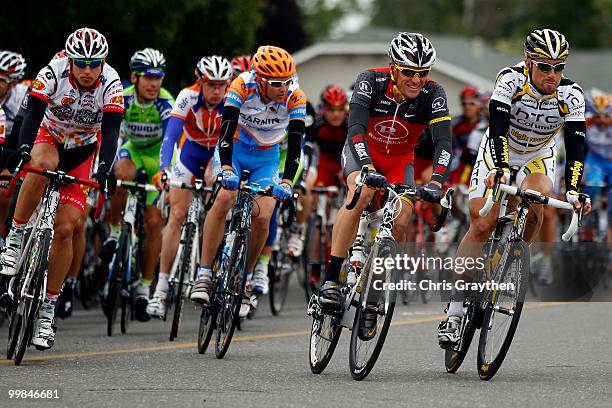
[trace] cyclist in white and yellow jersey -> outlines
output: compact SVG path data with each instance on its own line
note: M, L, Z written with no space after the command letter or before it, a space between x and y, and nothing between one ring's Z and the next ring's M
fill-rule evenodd
M490 126L480 144L477 159L472 172L469 193L470 228L459 246L457 257L477 259L481 254L483 245L495 227L499 211L499 203L495 204L492 211L485 217L479 217L479 210L485 205L487 190L494 186L497 169L504 170L500 183L510 183L510 166L519 166L516 183L522 189L532 189L547 195L551 194L555 179L555 135L563 129L567 158L565 171L567 200L579 209L578 193L584 165L585 113L585 101L583 91L579 85L562 75L569 52L569 46L564 36L554 29L534 30L529 34L524 45L525 60L518 65L502 69L498 75L489 106L490 114ZM463 310L464 293L454 290L445 320L440 323L438 330L438 338L441 348L452 348L459 339L459 328ZM525 233L525 241L531 241L541 227L543 210L542 205L532 205ZM591 210L588 201L584 209L585 214Z

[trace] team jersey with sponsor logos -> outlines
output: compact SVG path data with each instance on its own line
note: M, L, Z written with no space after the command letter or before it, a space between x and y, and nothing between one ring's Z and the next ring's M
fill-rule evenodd
M108 64L103 64L101 75L90 89L81 89L71 75L69 63L67 58L60 58L52 61L39 72L32 86L31 95L41 99L48 104L42 124L58 143L62 144L65 149L69 149L96 143L101 128L102 116L105 111L124 113L123 89L117 72Z
M320 153L334 155L340 157L344 145L346 140L348 128L348 123L346 120L339 126L332 126L320 115L315 122L315 137Z
M296 81L290 86L285 101L265 103L261 100L255 79L255 72L249 71L238 76L231 84L225 100L225 104L241 109L237 129L233 137L249 145L266 146L274 145L282 142L287 136L286 130L290 120L304 120L306 115L306 97Z
M587 127L587 131L586 142L589 150L602 157L612 162L612 126L601 126L593 124Z
M202 96L200 85L197 83L189 87L183 89L179 94L170 115L184 120L183 130L188 140L190 140L208 148L213 148L217 143L220 134L221 116L223 106L223 102L211 109L207 108Z
M3 110L5 115L5 135L9 135L11 132L15 118L26 95L28 90L28 84L20 83L9 89L3 100L0 100L0 106Z
M125 113L121 128L121 133L124 139L128 140L137 147L150 146L162 141L163 135L163 131L173 109L174 99L172 95L164 88L160 89L159 97L154 101L146 105L141 104L138 100L136 95L135 86L133 85L124 89L124 97Z
M584 121L585 102L583 92L580 86L567 78L562 78L557 90L553 94L545 95L538 91L529 79L529 74L523 62L515 66L502 69L497 76L495 87L491 99L510 106L510 123L507 135L508 145L511 154L527 154L545 149L546 147L553 146L555 136L563 127L565 122L574 121Z
M442 121L450 120L445 92L441 85L428 78L424 85L422 90L415 99L407 99L402 102L396 102L393 95L393 82L388 68L378 68L362 72L357 79L351 102L367 107L370 112L366 137L369 148L383 154L396 155L408 155L412 161L414 157L414 147L425 128L431 124Z

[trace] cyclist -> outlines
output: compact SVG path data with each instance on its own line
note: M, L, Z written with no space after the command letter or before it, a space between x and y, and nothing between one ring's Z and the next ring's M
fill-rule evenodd
M585 190L594 200L600 193L600 189L594 186L606 184L610 195L608 201L609 216L608 219L612 221L612 103L612 96L605 94L591 96L587 109L587 134L586 141L588 149L588 153L586 159L586 185ZM612 243L612 228L609 224L607 242Z
M496 173L499 168L505 173L499 182L510 183L510 165L519 166L516 183L523 189L529 188L547 195L551 194L555 178L555 145L554 136L563 128L567 158L565 172L567 201L579 208L578 193L584 165L585 107L583 92L580 86L562 75L569 52L569 46L564 36L556 30L544 29L531 32L524 43L525 60L517 66L503 68L498 75L489 107L490 115L490 126L480 145L477 159L472 173L469 192L469 209L471 217L471 224L458 249L457 257L477 259L481 255L482 247L495 227L499 210L498 202L486 217L480 217L478 212L485 204L486 189L494 186ZM451 302L446 314L446 319L440 323L438 330L439 343L442 348L453 347L459 339L458 330L463 312L464 293L454 290L451 294ZM529 214L530 219L525 232L525 240L529 242L540 228L542 221L542 205L533 205ZM590 204L585 204L584 213L590 212Z
M242 56L237 56L233 58L230 62L232 69L231 82L242 73L251 70L251 60L250 56L246 55L240 55Z
M370 167L360 199L354 209L348 211L343 205L337 215L333 230L331 256L326 268L325 281L320 291L318 301L324 310L338 310L342 301L338 283L341 266L356 235L361 213L369 204L376 189L384 188L387 182L414 185L413 161L414 157L414 147L424 129L429 126L434 144L434 171L423 192L422 198L428 201L437 201L440 197L440 189L446 177L451 155L450 119L445 92L441 85L432 80L428 76L436 59L435 49L427 38L418 33L401 32L392 40L388 50L390 60L388 68L373 69L361 73L357 79L350 106L348 125L348 136L342 154L342 162L348 187L347 204L351 200L356 188L356 179L365 164ZM412 203L402 199L402 208L394 226L393 235L399 243L405 242L406 228L412 212ZM373 320L366 318L364 322Z
M226 215L234 201L242 170L250 170L249 182L258 184L263 188L271 188L274 197L281 201L290 198L292 190L291 184L300 162L301 141L305 131L306 97L295 80L296 70L294 61L290 54L282 48L271 46L261 46L252 58L253 70L240 74L232 83L225 100L220 139L215 152L213 168L214 172L222 175L222 188L205 220L204 231L207 243L204 248L196 282L191 293L191 300L205 304L209 302L212 275L211 264L223 235ZM269 224L276 202L272 197L256 197L258 211L254 211L249 255L245 270L251 274L268 235ZM288 147L283 179L278 181L279 155L279 144L288 137ZM243 299L240 315L245 316L250 308L249 293Z
M55 59L39 72L29 95L28 105L19 135L19 150L11 160L25 162L31 160L33 165L52 170L59 169L77 177L89 178L98 144L100 161L96 175L102 189L111 196L116 184L110 168L117 148L117 141L123 110L123 90L118 74L105 60L108 53L108 45L104 36L94 29L80 28L70 35L65 44L66 58ZM88 189L72 184L62 187L63 198L58 209L55 225L55 231L49 258L47 290L34 327L32 343L39 348L46 349L53 345L55 336L53 327L54 309L60 289L71 264L73 236L85 204ZM45 177L28 173L23 182L17 202L12 226L0 257L0 273L11 276L16 274L20 250L26 225L42 196L46 183Z
M4 175L9 173L5 171L6 165L6 159L11 156L16 147L7 139L11 133L15 119L21 104L27 92L28 87L18 82L23 78L27 64L22 55L11 51L2 50L0 53L0 111L3 111L4 118L3 135L0 139L0 170ZM5 218L8 210L8 201L4 194L0 194L0 223L4 223ZM4 231L0 235L5 236Z
M120 133L124 143L118 151L114 171L117 178L123 180L132 180L137 179L141 182L152 182L160 169L160 151L164 131L167 127L174 102L174 98L162 85L166 67L166 60L160 51L149 47L135 52L130 61L131 79L132 85L124 89L125 114ZM150 294L149 290L161 248L162 218L160 209L155 205L158 197L158 192L147 192L144 224L146 237L143 248L143 263L142 278L136 290L135 315L139 321L146 321L151 317L145 312ZM127 191L120 187L111 199L110 216L110 233L105 245L102 257L114 251L121 232L122 211L127 197Z
M186 138L172 170L172 179L191 185L193 177L202 178L204 174L201 169L211 170L211 161L221 128L221 114L223 107L223 101L232 71L229 60L219 56L208 56L200 59L195 68L196 83L180 92L171 114L170 121L166 129L161 150L161 167L158 184L169 173L173 152L182 134ZM177 188L170 191L170 214L163 233L159 275L156 290L147 308L147 313L155 317L163 318L165 311L165 302L168 289L168 277L178 248L182 225L187 213L192 194L189 190ZM209 176L206 183L211 184L213 179Z

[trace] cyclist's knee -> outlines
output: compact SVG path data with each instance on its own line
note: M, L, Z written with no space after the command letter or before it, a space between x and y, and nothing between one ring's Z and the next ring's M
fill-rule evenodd
M161 216L161 215L151 212L145 217L145 233L158 231L162 229L163 223Z
M124 180L131 180L135 179L136 173L136 169L132 161L128 159L120 159L115 163L114 167L114 171L117 179Z
M270 222L269 218L263 217L253 217L252 220L252 227L253 229L257 229L259 231L263 231L268 229Z
M42 154L34 155L33 153L31 161L32 166L41 168L49 170L56 170L59 162L59 157L49 154Z
M221 189L218 194L216 198L214 203L214 207L219 211L225 213L230 209L234 201L234 195L232 192L222 189Z
M182 224L186 216L188 210L187 205L183 204L177 204L171 206L170 213L170 218L169 222L172 221Z
M70 220L65 220L61 221L56 219L56 223L54 231L54 240L61 242L70 242L72 239L75 232L75 224Z
M495 220L492 221L489 217L473 217L470 226L469 230L471 233L472 237L476 238L478 242L483 242L487 240L495 227Z

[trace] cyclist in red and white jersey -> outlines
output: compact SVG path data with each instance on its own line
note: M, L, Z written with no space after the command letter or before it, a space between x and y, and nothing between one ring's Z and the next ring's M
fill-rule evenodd
M111 175L110 170L117 148L117 142L123 109L123 89L117 72L104 61L109 52L105 37L96 30L83 27L71 34L65 44L66 58L55 59L39 72L29 95L28 104L20 131L18 152L11 160L11 167L15 167L16 162L31 162L34 166L52 170L58 169L76 177L89 178L95 155L99 144L99 163L96 177L103 190L109 195L114 192L116 181ZM89 190L75 183L62 187L62 199L56 216L54 237L49 257L47 291L35 324L32 342L37 348L46 349L53 345L55 336L53 328L54 310L58 295L72 260L72 243L74 234L78 227ZM43 176L28 174L25 178L18 197L12 227L0 257L0 273L11 276L17 273L16 267L26 225L43 195L47 180Z
M437 201L440 196L440 189L446 177L451 155L450 117L448 111L446 95L442 86L428 77L436 58L436 52L430 41L421 34L402 32L392 40L388 53L391 60L387 68L373 69L361 73L357 79L350 106L347 140L342 153L342 161L348 188L347 200L351 200L356 187L356 179L365 164L372 170L364 182L367 187L362 190L360 200L353 210L348 210L343 206L338 213L334 228L330 261L327 266L325 280L319 295L319 304L325 309L332 310L340 308L340 292L337 284L341 266L356 235L360 215L370 202L377 188L383 188L387 182L414 185L413 161L415 145L424 129L430 127L435 148L434 160L435 166L431 179L424 189L422 198L428 201ZM412 212L412 204L402 200L402 210L395 222L393 233L398 242L404 242L407 225Z

